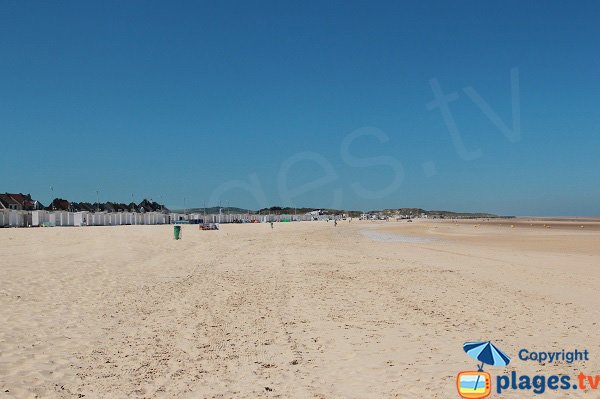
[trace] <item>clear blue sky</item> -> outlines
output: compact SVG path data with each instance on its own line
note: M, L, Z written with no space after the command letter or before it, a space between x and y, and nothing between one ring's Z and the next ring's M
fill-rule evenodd
M600 215L600 31L598 2L407 2L196 2L9 2L3 2L0 18L0 191L27 192L48 204L53 186L55 195L75 201L95 201L99 189L101 201L138 201L147 196L173 207L202 206L204 201L252 208L274 205L329 207L366 210L388 207L416 207L522 215ZM519 136L510 139L473 98L474 91L507 127L513 129L511 69L518 70ZM455 99L447 104L464 149L463 153L439 107L427 107L434 99L432 81Z

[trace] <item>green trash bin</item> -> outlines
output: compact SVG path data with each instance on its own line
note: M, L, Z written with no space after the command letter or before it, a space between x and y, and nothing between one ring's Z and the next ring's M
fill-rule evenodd
M181 237L181 226L177 225L175 225L174 228L174 238L175 240L179 240Z

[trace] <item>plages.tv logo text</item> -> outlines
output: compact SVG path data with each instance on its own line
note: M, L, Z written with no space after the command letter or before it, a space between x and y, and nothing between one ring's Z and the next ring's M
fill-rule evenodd
M462 398L471 399L482 399L490 395L495 388L496 393L500 394L510 390L529 391L537 395L552 391L562 391L585 390L595 391L600 389L600 375L589 375L580 371L575 377L568 375L519 375L516 370L506 374L496 376L494 387L492 387L492 379L489 373L482 371L485 364L493 366L505 366L509 364L511 359L489 341L484 342L468 342L463 345L465 353L481 362L477 371L463 371L458 374L456 383L458 392ZM542 352L531 351L527 349L522 349L518 352L519 360L524 361L534 361L540 364L563 362L571 364L577 361L589 361L589 351L585 350Z
M532 376L528 375L518 375L517 371L513 371L507 375L501 375L496 377L496 393L502 393L507 390L512 390L531 391L537 395L542 394L548 391L590 390L594 391L600 389L600 375L588 375L581 372L574 378L569 375L536 375ZM583 350L540 352L521 349L518 354L520 361L534 361L540 364L563 362L569 364L579 361L585 361L589 360L589 350Z

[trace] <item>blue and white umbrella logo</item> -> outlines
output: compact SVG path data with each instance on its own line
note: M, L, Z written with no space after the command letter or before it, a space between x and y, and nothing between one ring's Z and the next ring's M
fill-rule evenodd
M479 370L483 370L483 365L486 364L493 366L505 366L509 364L511 359L497 347L489 341L484 342L468 342L463 345L464 351L473 358L481 362Z

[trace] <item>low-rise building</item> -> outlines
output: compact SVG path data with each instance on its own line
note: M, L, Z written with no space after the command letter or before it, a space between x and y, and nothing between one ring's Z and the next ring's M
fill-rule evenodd
M0 209L20 210L24 210L29 211L43 209L43 205L39 201L33 200L30 194L24 194L20 193L16 194L9 193L0 194Z

